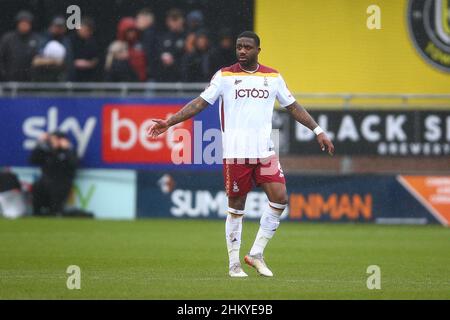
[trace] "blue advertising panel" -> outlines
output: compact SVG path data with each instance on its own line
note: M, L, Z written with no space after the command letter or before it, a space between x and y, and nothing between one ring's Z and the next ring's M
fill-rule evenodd
M0 166L27 166L30 152L34 147L38 138L45 132L60 131L68 133L81 159L81 166L87 168L134 168L147 169L164 168L194 170L217 170L219 165L207 165L203 158L203 148L212 143L216 146L221 146L218 109L216 105L207 108L193 119L179 126L191 137L190 141L181 140L173 141L175 137L173 132L167 132L154 141L147 138L145 134L147 128L154 118L165 118L182 108L189 99L166 98L148 99L88 98L0 98L0 149ZM172 154L181 148L185 153L190 152L188 160L176 166L171 160ZM219 137L217 142L204 133L211 128ZM218 153L219 160L222 154L220 148L215 148ZM200 150L200 154L195 154L194 150Z
M289 204L282 217L292 221L366 222L387 223L416 223L421 224L438 222L435 216L406 188L399 182L397 176L380 176L376 175L350 176L328 176L286 175L289 200ZM224 191L222 174L209 172L198 173L162 171L158 172L138 172L137 205L137 217L207 218L226 218L227 198ZM252 219L258 219L267 205L267 197L261 189L255 188L248 194L245 211L246 217Z

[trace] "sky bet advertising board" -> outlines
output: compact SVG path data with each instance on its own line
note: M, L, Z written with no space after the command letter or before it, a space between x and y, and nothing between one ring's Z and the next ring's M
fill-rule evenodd
M172 127L165 133L154 139L147 138L146 133L148 127L155 118L166 118L180 110L189 100L185 99L131 99L71 98L1 98L0 103L0 135L4 138L0 140L0 166L27 166L30 153L42 133L58 130L68 133L77 151L83 168L165 169L202 170L220 171L222 160L221 134L219 120L219 109L217 105L210 106L193 118ZM450 155L450 113L446 111L348 111L312 110L311 114L329 135L340 155L419 156L426 157ZM274 113L273 128L278 130L274 136L274 143L279 146L278 153L305 154L322 154L314 141L313 133L284 113Z
M210 106L194 118L174 126L164 134L153 140L146 137L146 130L155 118L166 118L180 110L189 100L185 99L107 99L85 98L21 98L13 99L5 98L0 100L0 133L3 138L0 142L0 166L27 166L30 153L40 135L45 132L60 131L68 133L81 160L81 166L85 168L163 168L195 170L202 169L220 169L221 159L221 146L218 111L217 106Z

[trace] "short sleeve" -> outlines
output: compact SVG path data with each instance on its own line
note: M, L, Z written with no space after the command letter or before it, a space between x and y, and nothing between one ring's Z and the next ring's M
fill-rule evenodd
M281 75L279 75L279 83L278 90L276 96L279 102L281 107L286 107L290 105L295 102L295 98L293 97Z
M219 70L212 78L209 85L208 86L200 95L201 99L202 98L210 104L214 104L218 97L221 95L222 91L222 77L221 70Z

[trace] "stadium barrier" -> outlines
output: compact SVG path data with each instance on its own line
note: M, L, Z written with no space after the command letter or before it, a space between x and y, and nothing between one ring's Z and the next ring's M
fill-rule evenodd
M34 147L37 139L43 132L60 130L68 133L77 150L83 168L160 169L170 168L176 170L220 170L221 138L219 128L219 109L217 105L206 109L195 117L177 126L189 133L191 145L187 146L173 130L155 140L148 140L145 135L146 129L154 118L165 118L182 108L189 98L99 98L74 97L22 97L18 98L0 98L0 134L10 138L0 140L0 166L27 166L29 153ZM339 111L326 109L312 110L311 113L332 138L340 155L422 156L431 157L450 155L450 110L430 110L349 110ZM274 117L273 128L278 130L280 154L319 155L320 151L316 144L311 142L314 137L309 130L297 123L283 111L277 110ZM192 152L187 162L175 165L172 160L173 151L181 146ZM219 162L206 159L212 148L210 156Z
M295 222L347 222L390 224L441 224L448 227L450 220L450 176L353 175L335 176L287 174L288 206L282 216L284 220ZM134 170L84 169L77 174L67 206L79 208L94 213L95 218L104 219L167 218L210 219L224 219L227 211L227 198L224 191L222 174L214 172L138 171ZM267 205L267 197L261 189L254 188L248 195L245 209L246 219L258 220ZM27 167L12 167L25 189L33 183L38 176L38 169ZM32 212L29 206L28 213Z
M224 198L220 154L215 154L216 163L208 163L202 155L214 145L220 151L220 137L212 138L204 134L210 129L219 128L218 106L209 108L181 126L190 133L194 140L189 149L193 151L186 164L174 164L171 157L175 145L168 134L153 142L146 139L145 130L151 118L164 118L180 109L190 98L185 96L176 98L146 97L92 97L72 96L28 97L21 95L15 98L8 97L0 98L0 135L9 138L0 140L0 166L12 166L26 184L33 183L38 169L29 170L28 157L41 133L58 129L68 133L82 160L80 170L70 204L94 212L96 217L128 219L151 216L217 218L224 214ZM287 174L290 193L290 205L285 217L294 221L364 221L384 223L396 222L407 223L447 223L450 207L448 177L418 177L382 176L312 176ZM362 154L381 155L380 150L385 150L390 155L395 151L400 155L413 156L417 155L433 157L447 155L450 138L450 110L438 108L382 111L375 109L334 111L327 107L311 111L321 125L334 134L339 148L349 156ZM283 112L275 112L274 127L280 129L280 153L304 154L312 144L306 140L307 134ZM265 200L264 195L257 192L249 195L248 217L258 218ZM402 154L402 145L412 146L406 154ZM170 180L176 188L171 192L161 192L172 188ZM109 201L112 197L122 202L118 204ZM414 153L418 145L421 152ZM186 181L194 184L185 187ZM384 143L387 149L379 148Z
M29 154L36 144L37 140L42 133L58 130L67 132L77 150L83 168L158 169L164 168L193 170L202 169L208 170L218 169L218 165L212 167L201 161L195 161L194 165L187 164L175 165L171 160L172 150L176 145L173 140L172 130L155 141L148 140L145 135L146 129L153 118L164 118L178 111L189 100L185 98L132 98L128 99L108 98L0 98L0 134L10 138L0 140L0 166L27 166ZM194 119L186 122L177 127L189 131L198 143L195 148L202 148L210 142L203 140L202 133L211 128L219 128L218 108L208 108Z
M448 225L450 221L450 176L411 176L377 175L320 176L290 174L286 175L289 198L289 204L282 217L291 221L352 222L401 223L417 224L438 223ZM143 171L138 173L137 184L137 218L155 217L176 218L199 218L204 219L225 218L227 210L227 198L224 191L222 174L212 173L180 173L168 171L162 172ZM268 202L263 190L255 189L248 196L245 210L246 218L259 219Z
M49 83L33 82L0 82L0 97L10 98L27 97L108 97L124 98L187 97L197 96L209 83L160 83L156 82L138 83L128 83L124 82L118 83L86 82L82 83L66 82ZM339 110L369 108L383 109L398 108L405 109L429 107L437 109L450 109L450 93L445 94L391 93L357 93L345 92L343 93L294 93L298 101L309 108L330 108Z

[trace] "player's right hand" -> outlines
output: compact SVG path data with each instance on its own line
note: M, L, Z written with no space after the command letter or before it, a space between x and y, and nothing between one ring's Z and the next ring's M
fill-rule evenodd
M154 138L163 133L169 128L167 121L160 119L154 119L152 120L154 123L148 127L147 132L147 137Z

